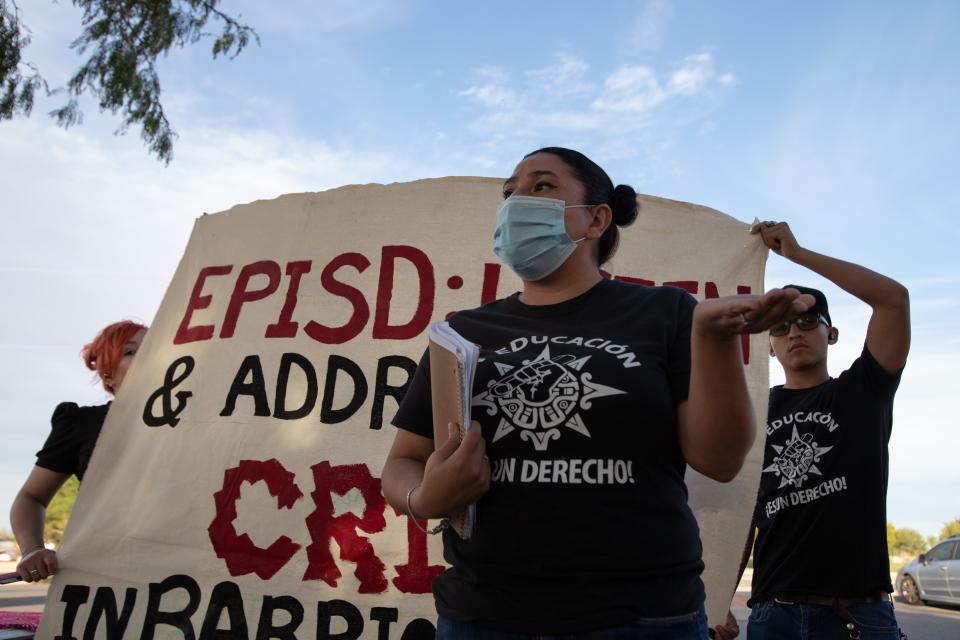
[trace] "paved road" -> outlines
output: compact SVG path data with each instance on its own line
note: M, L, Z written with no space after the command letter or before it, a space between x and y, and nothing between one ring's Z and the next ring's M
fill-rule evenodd
M960 607L912 606L901 602L898 597L896 605L897 615L903 629L911 640L957 640L960 636ZM48 586L46 583L37 584L16 583L0 586L0 611L42 611ZM734 601L734 612L743 630L740 637L745 638L746 620L750 612L745 603L749 595L749 590L739 590Z
M44 583L37 584L16 583L7 585L0 585L0 611L42 611L46 596L48 584Z
M898 620L903 631L908 635L911 640L955 640L960 637L960 607L952 606L915 606L904 603L898 598L895 606Z
M960 636L960 607L938 606L913 606L905 603L897 596L895 604L896 614L902 630L910 640L957 640ZM746 622L750 612L746 605L749 594L749 590L738 590L734 603L733 613L737 619L741 629L740 638L745 638Z

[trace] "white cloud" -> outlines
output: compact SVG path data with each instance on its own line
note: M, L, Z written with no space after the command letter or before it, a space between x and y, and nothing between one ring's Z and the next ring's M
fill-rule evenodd
M718 79L718 81L721 86L728 87L736 85L739 81L734 74L728 72L721 75Z
M506 86L509 81L508 75L502 68L493 66L474 68L473 73L481 81L464 90L460 91L456 94L468 98L473 102L487 108L494 109L511 108L517 104L518 98L515 92Z
M513 91L505 87L493 84L476 85L460 92L459 95L471 98L474 101L486 107L508 107L516 104L516 96Z
M481 67L474 70L474 74L482 81L458 93L478 104L496 111L480 121L490 125L501 125L514 120L527 105L551 104L577 94L585 94L594 87L586 78L589 67L584 61L572 54L561 52L556 55L553 63L543 67L526 71L520 76L527 81L518 91L509 87L510 77L501 67Z
M695 94L703 90L708 83L715 77L714 63L712 55L707 52L690 56L685 60L683 65L670 76L667 88L667 93L687 96Z
M602 111L611 111L638 116L646 115L665 103L679 99L694 99L701 96L706 97L713 92L715 87L722 85L716 75L715 66L712 53L700 53L686 57L678 68L668 75L665 83L661 82L656 71L648 65L628 65L620 67L607 78L605 84L606 91L605 95L594 100L592 107Z
M644 5L639 15L629 30L625 43L625 49L629 52L650 52L659 50L666 34L667 26L673 14L673 8L668 0L648 0Z
M502 68L494 66L486 66L475 68L473 71L475 75L492 83L497 84L503 84L509 80L507 73Z
M563 52L556 55L556 63L542 68L529 71L526 74L538 89L554 96L560 97L587 92L592 89L592 84L585 78L590 67L577 56Z
M605 80L605 86L608 91L605 95L594 100L591 106L595 109L603 111L636 112L645 112L650 110L664 102L669 95L661 88L655 71L650 67L643 65L634 65L619 68Z
M510 130L510 136L537 139L589 132L601 135L621 136L625 133L635 134L661 124L681 124L705 119L716 103L716 94L731 83L729 78L722 82L717 76L713 55L705 52L684 57L673 71L662 76L654 66L646 64L625 64L613 70L600 85L589 81L590 65L570 52L560 52L555 57L555 63L518 74L519 81L511 81L501 68L480 68L474 72L488 82L479 82L458 93L484 109L471 124L472 130L483 135ZM669 105L680 100L694 104L697 108L681 111L669 109ZM593 143L601 146L606 140L596 139Z

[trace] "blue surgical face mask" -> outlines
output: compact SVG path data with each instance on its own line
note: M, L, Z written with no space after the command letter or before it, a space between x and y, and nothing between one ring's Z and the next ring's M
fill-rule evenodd
M525 196L511 196L504 201L498 210L494 237L494 251L503 263L510 267L519 277L526 281L541 280L559 268L574 251L577 244L586 238L572 240L565 230L564 213L566 208L587 208L593 205L574 205L566 206L563 200L549 198Z

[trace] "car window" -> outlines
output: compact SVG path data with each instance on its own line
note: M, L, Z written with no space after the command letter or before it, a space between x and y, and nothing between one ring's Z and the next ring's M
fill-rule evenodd
M957 544L956 544L953 556L954 561L955 560L960 560L960 543L959 543Z
M933 548L926 556L927 561L942 561L951 559L953 556L954 547L956 546L956 541L949 541L940 544Z

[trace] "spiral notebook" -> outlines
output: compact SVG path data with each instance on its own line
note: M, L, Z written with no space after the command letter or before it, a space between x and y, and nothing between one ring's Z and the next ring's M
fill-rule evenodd
M452 422L458 426L461 440L470 423L470 413L474 374L479 356L479 347L461 336L445 321L431 323L429 327L429 354L431 373L431 388L435 447L439 448L448 438L447 424ZM474 530L476 519L476 506L472 504L460 512L449 516L450 526L465 540L470 538Z

